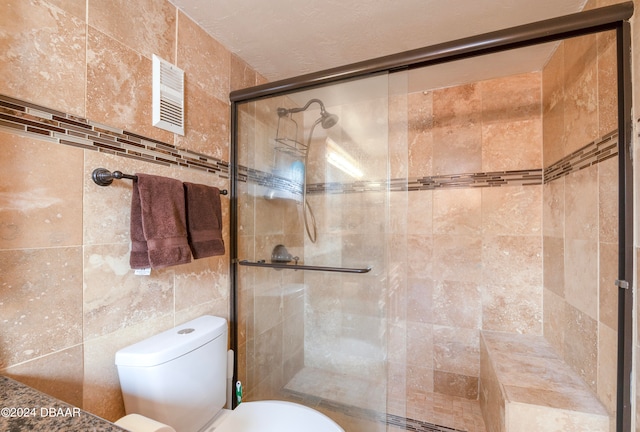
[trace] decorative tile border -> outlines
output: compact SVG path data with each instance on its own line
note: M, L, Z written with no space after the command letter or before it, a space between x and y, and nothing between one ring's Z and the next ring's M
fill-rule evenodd
M618 134L616 130L590 143L548 167L544 171L544 182L548 183L569 174L596 164L618 155Z
M542 185L542 169L534 170L510 171L428 176L418 178L402 179L392 179L388 182L384 181L361 181L349 183L327 183L309 184L307 190L308 194L329 193L346 193L382 191L388 189L392 191L408 191L431 190L447 188L465 188L494 187L520 185Z
M0 94L0 130L58 143L168 166L174 165L213 173L225 179L229 179L229 162L188 150L124 130L112 127ZM409 191L432 190L447 188L468 188L525 185L538 185L552 181L574 172L606 160L618 154L618 131L613 131L544 169L490 172L429 176L416 178L375 181L359 181L347 183L319 183L307 185L307 194L374 192L379 191ZM288 191L296 195L301 195L301 185L286 178L239 165L238 176L240 182L251 182L274 189Z
M0 130L4 130L17 134L58 143L130 158L167 166L174 165L214 173L223 178L229 179L229 163L207 155L179 148L177 146L149 138L124 130L101 124L82 118L2 95L0 95Z

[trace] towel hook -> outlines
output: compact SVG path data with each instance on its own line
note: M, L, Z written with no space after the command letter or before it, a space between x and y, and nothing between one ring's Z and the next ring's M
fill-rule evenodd
M133 175L125 174L120 171L114 171L112 172L104 168L96 168L92 173L92 178L95 183L100 186L107 186L111 185L114 179L123 179L138 180L137 176ZM219 191L221 195L227 195L228 193L227 189L223 189Z

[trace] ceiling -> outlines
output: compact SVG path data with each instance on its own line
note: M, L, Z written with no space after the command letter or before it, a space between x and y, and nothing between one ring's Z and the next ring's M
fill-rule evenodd
M270 81L275 81L396 53L577 12L581 10L587 0L296 0L169 0L196 22L208 33ZM409 80L410 91L434 88L542 69L555 45L547 45L494 55L490 61L486 59L473 59L412 71Z

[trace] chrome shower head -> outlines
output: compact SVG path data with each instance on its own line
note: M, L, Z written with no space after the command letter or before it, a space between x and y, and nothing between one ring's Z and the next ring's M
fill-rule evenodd
M311 99L306 103L304 107L298 108L293 108L287 109L281 107L277 108L277 113L279 117L284 117L291 113L295 113L300 112L307 110L312 103L318 103L320 106L320 118L321 124L324 129L328 129L334 126L338 123L339 119L337 115L328 113L322 101L318 99Z

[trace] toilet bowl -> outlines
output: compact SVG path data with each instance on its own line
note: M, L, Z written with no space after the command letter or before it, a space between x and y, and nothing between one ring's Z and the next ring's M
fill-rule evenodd
M222 317L204 316L120 350L116 354L116 363L127 415L115 423L133 432L297 432L345 432L342 428L324 414L299 404L281 401L242 402L235 410L222 409L226 402L227 323Z

